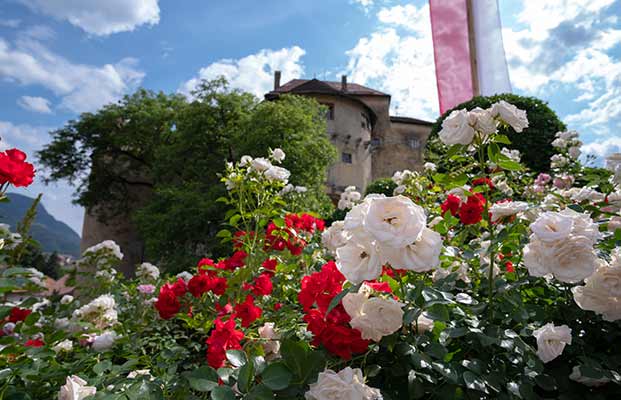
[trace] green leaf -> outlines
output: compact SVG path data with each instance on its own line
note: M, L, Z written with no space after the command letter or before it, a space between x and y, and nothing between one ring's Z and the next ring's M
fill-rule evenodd
M488 157L491 162L497 163L500 152L499 146L495 143L490 143L487 148Z
M540 374L535 377L535 381L538 386L547 391L553 391L557 389L556 381L555 380L552 376L544 374Z
M523 169L522 165L521 164L511 160L506 157L502 158L504 157L501 154L497 163L500 168L511 171L519 171Z
M204 366L189 372L185 372L182 374L188 381L192 389L203 392L207 392L212 390L218 386L218 375L214 369L208 366Z
M248 392L254 380L254 376L255 372L254 365L251 361L242 366L239 370L238 379L238 387L240 391L244 393Z
M494 142L499 143L510 145L511 143L510 139L505 135L499 134L498 134L493 137Z
M95 374L100 375L104 373L105 371L110 370L112 366L112 362L109 360L104 360L96 364L93 368L93 372L95 372Z
M216 237L221 238L228 238L232 237L232 235L230 231L226 229L222 229L224 230L220 230L216 235Z
M226 357L229 362L234 366L236 367L240 367L245 364L246 364L247 360L246 354L243 351L239 350L227 350L226 353Z
M235 397L234 393L230 387L226 386L218 386L211 391L211 399L214 400L233 400L236 398Z
M269 388L262 384L254 386L244 399L249 400L268 400L274 398L274 394Z
M358 292L359 288L361 287L362 283L359 284L351 287L342 291L332 299L326 312L326 315L330 313L341 301L346 294L350 293L354 293Z
M287 388L292 378L292 374L285 364L280 362L269 365L263 372L262 377L262 381L264 385L273 390L282 390Z
M474 390L482 391L487 393L487 390L483 381L473 373L469 371L465 371L462 376L466 385L467 388Z

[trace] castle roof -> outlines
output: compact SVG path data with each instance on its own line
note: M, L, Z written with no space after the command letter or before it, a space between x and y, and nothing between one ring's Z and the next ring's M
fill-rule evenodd
M294 79L264 95L269 99L285 93L310 93L339 94L345 94L351 96L376 96L391 97L387 94L355 83L347 83L344 91L342 87L342 82L328 81L323 81L316 79L307 80L305 79Z

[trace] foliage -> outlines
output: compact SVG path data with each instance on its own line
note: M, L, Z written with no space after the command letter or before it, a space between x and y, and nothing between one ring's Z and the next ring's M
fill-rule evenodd
M371 182L366 188L365 195L371 194L372 193L383 194L387 196L392 196L393 192L397 185L392 179L388 178L380 178Z
M307 186L308 191L298 206L317 212L330 212L330 206L322 187L327 167L336 153L326 136L320 106L313 99L285 95L280 101L259 103L251 94L229 89L223 79L201 83L194 94L192 102L177 94L168 95L141 90L117 103L108 105L95 113L84 113L77 121L70 121L62 128L53 132L53 141L39 153L40 161L50 173L48 181L63 179L79 184L76 196L77 203L91 210L95 209L101 220L116 216L134 219L145 242L147 258L172 271L178 271L197 256L207 251L217 255L223 250L213 238L215 233L220 230L225 208L214 200L224 195L224 188L218 183L223 170L223 161L236 159L243 154L259 154L268 146L280 143L287 155L284 165L295 173L292 184Z
M192 270L179 276L163 275L152 265L138 266L138 279L126 280L114 271L123 254L112 241L89 248L67 272L70 285L78 284L79 296L68 301L55 294L48 302L25 298L0 307L4 335L0 340L0 392L5 398L54 398L63 384L74 374L97 392L89 399L291 399L326 400L355 394L362 400L383 399L607 399L621 396L621 360L615 346L621 338L621 315L617 306L621 296L621 188L603 172L583 168L570 157L547 176L530 177L522 164L500 150L510 139L496 131L486 135L476 131L471 142L451 146L447 157L468 167L454 171L399 172L394 178L403 190L399 196L346 197L352 204L344 220L327 227L313 214L290 212L284 189L287 173L275 150L266 157L245 157L224 167L221 180L227 190L217 201L225 207L226 226L214 235L229 249L229 256L218 259L196 258ZM33 286L22 267L12 265L2 271L0 290L7 292ZM587 186L566 187L552 183L573 171L581 175ZM536 338L550 323L567 333ZM586 280L561 278L569 271L588 272ZM585 302L577 294L589 286L598 288ZM541 233L546 251L533 257ZM0 262L6 263L8 250L0 248Z
M550 158L555 152L551 144L557 132L566 130L566 126L548 106L545 102L533 97L528 97L512 94L501 94L492 96L477 96L470 100L458 105L447 111L435 121L428 139L425 158L448 170L455 169L454 165L447 165L445 158L446 148L439 140L437 135L441 129L443 121L452 111L462 109L472 110L477 107L485 109L500 100L504 100L527 112L529 127L520 133L516 133L510 126L500 127L500 133L507 136L510 140L509 148L519 150L522 155L522 162L533 171L546 172L550 169Z

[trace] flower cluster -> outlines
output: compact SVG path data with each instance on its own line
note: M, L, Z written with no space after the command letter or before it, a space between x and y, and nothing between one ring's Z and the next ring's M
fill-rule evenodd
M567 131L563 132L556 132L556 139L552 142L552 146L558 149L564 153L566 152L571 158L575 160L580 156L582 143L578 138L579 136L578 132L574 131Z
M442 142L447 145L453 145L457 144L466 145L470 145L474 140L477 133L480 135L480 140L496 132L499 124L502 123L510 126L517 132L521 132L528 127L528 121L526 116L526 112L503 100L501 100L487 109L476 108L469 111L462 109L452 111L443 121L439 137Z
M341 292L345 278L338 270L334 262L330 261L323 266L321 270L303 278L301 284L301 289L298 296L298 300L305 312L304 321L308 323L308 330L314 334L312 343L316 346L322 345L330 352L344 359L350 359L353 354L364 352L368 347L369 341L362 338L361 330L352 328L350 324L351 318L341 303L328 312L330 304L336 295Z
M618 248L613 251L612 258L610 264L600 259L600 264L594 273L585 280L585 285L572 288L573 296L576 304L583 309L592 311L602 315L604 320L611 321L621 320L621 250Z
M27 157L25 153L15 148L0 152L0 189L6 184L10 184L16 187L27 187L33 182L34 176L34 169L33 165L25 161Z
M249 176L254 177L260 177L266 179L267 181L279 184L281 188L288 184L288 180L290 176L290 171L285 168L273 164L279 164L285 159L286 155L282 149L278 148L270 151L269 158L260 157L254 158L248 155L242 156L237 166L232 163L228 163L226 167L226 176L222 179L229 191L240 187L241 182Z
M485 197L480 193L474 193L462 191L463 195L459 196L455 194L448 194L447 198L441 205L442 214L449 212L454 216L459 217L460 221L465 225L470 225L479 223L483 218L486 201Z
M576 212L568 208L560 212L544 212L529 226L532 232L529 243L524 249L524 264L532 276L544 276L550 274L561 282L576 283L590 276L597 266L599 261L594 250L594 245L600 237L600 233L598 227L588 215Z
M340 196L340 198L337 204L337 208L340 210L349 210L354 206L361 200L361 196L360 192L358 192L354 186L348 186Z
M365 384L364 378L361 370L356 368L347 367L338 372L331 370L326 370L318 375L317 382L310 385L309 389L305 394L305 400L311 400L353 399L360 400L381 400L382 396L379 390L371 387Z
M273 221L268 223L265 239L265 246L266 250L283 251L286 247L292 255L299 255L305 247L308 241L316 231L322 232L325 228L324 221L309 214L289 214L284 217L284 226L279 226Z

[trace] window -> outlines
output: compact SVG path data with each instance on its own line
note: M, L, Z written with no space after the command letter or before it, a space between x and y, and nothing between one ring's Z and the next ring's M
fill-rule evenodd
M350 153L342 153L341 155L341 159L343 163L347 163L350 164L352 163L352 154Z
M334 104L332 104L322 103L323 106L327 107L327 110L325 111L327 120L334 120Z
M369 117L364 113L361 113L362 120L361 121L361 127L366 129L371 130L371 125Z
M421 143L419 139L417 138L412 138L408 140L408 146L413 149L418 149L421 147Z

